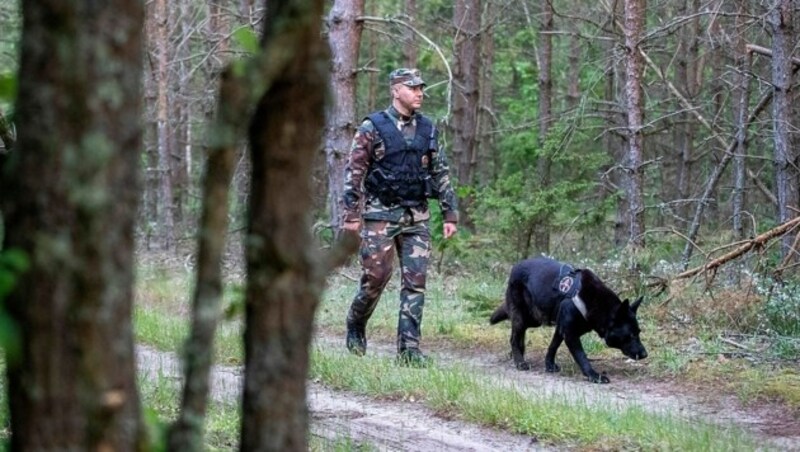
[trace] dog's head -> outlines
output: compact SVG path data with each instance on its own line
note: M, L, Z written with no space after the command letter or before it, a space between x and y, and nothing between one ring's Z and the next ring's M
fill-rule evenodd
M626 299L618 306L615 313L611 316L610 325L605 338L606 345L610 347L620 349L625 356L637 360L647 358L647 352L640 340L640 330L636 316L638 308L642 301L642 296L632 304Z

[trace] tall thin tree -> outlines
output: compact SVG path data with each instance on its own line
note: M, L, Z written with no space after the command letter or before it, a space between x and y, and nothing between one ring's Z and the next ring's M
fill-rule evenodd
M625 185L628 204L627 221L628 243L636 248L645 247L645 211L643 191L643 149L644 145L643 122L644 115L643 106L643 90L642 81L644 65L643 57L640 52L641 40L644 35L645 22L646 0L624 0L624 26L626 61L625 66L625 88L628 124L627 125L628 150L625 165L625 172L627 181Z
M798 206L798 180L797 157L791 145L791 114L792 82L792 68L791 55L795 43L793 17L794 2L790 0L777 0L768 16L768 22L773 33L772 78L773 95L773 131L776 196L778 200L777 222L783 223L795 217ZM785 258L791 251L794 234L786 234L782 240L782 254Z
M479 104L480 56L481 0L456 0L453 11L455 62L453 66L454 87L452 103L453 107L451 120L453 166L454 173L460 184L469 185L473 183L477 125L477 112ZM464 199L462 207L462 220L466 226L471 224L467 213L469 208L470 199Z
M357 19L364 14L364 0L335 0L328 18L329 42L332 57L331 76L331 85L332 99L326 119L324 143L328 174L328 201L331 225L338 236L343 218L341 200L344 181L344 167L347 161L351 142L357 122L356 113L356 78L358 71L358 59L363 23Z

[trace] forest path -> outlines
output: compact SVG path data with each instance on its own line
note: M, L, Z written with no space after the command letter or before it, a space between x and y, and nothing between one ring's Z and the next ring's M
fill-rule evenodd
M605 385L590 384L581 377L544 373L534 358L534 371L518 372L510 362L510 358L478 350L454 350L440 347L430 349L438 364L444 366L461 366L504 384L512 384L521 391L539 395L549 395L590 405L629 407L636 406L644 410L713 424L737 426L776 450L800 451L800 421L779 406L770 404L752 404L744 407L736 397L710 391L704 395L668 382L650 382L643 379L626 379L624 375L611 375L612 383ZM514 434L461 421L441 418L418 402L379 400L342 391L334 391L312 381L307 388L312 422L311 434L332 440L344 438L373 445L383 451L407 450L464 451L556 450L538 443L535 437ZM160 375L180 379L180 363L174 354L162 352L146 347L137 347L140 370L148 379ZM217 400L236 403L241 391L241 367L215 366L212 379L212 396ZM316 336L316 347L327 348L343 348L343 339L323 333ZM394 352L394 345L372 340L367 354L390 357ZM639 365L631 360L630 366Z

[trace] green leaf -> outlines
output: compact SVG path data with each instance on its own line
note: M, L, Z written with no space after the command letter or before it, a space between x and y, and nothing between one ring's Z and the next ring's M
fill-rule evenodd
M246 51L252 53L256 53L259 48L259 40L257 34L250 28L245 26L237 29L233 34L234 41Z
M17 80L15 75L11 73L0 73L0 101L13 101L16 95L17 87Z
M17 249L9 249L0 254L0 267L6 268L16 273L22 273L28 270L30 263L26 253L24 251Z

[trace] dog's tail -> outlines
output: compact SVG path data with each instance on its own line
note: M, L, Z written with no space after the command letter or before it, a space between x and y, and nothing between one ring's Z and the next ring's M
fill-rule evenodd
M502 321L507 320L509 317L508 313L506 309L506 305L507 304L503 303L495 310L490 319L490 324L495 324Z

